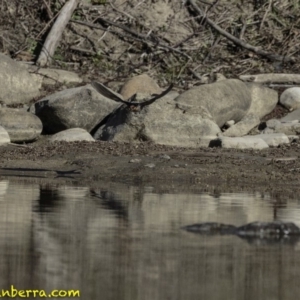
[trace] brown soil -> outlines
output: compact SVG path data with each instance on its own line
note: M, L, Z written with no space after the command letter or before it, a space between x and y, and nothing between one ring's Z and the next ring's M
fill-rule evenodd
M118 182L137 184L171 183L176 182L182 184L224 184L228 186L244 185L251 186L255 185L272 186L297 186L300 178L300 162L298 158L300 154L300 143L296 142L291 144L259 151L210 148L191 149L149 144L130 144L110 142L98 142L92 143L82 142L66 143L62 142L56 143L40 142L25 147L9 145L0 148L0 177L31 177L52 179L56 183L68 182L91 184L101 181ZM140 161L129 162L134 159L140 159Z

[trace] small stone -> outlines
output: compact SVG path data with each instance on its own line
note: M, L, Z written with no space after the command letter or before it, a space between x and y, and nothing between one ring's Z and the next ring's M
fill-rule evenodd
M298 141L299 140L299 136L295 135L288 135L289 141L292 143L294 143Z
M145 167L152 168L156 167L155 166L155 164L151 163L147 164L146 163Z
M134 158L134 159L129 160L129 163L140 163L141 161L142 160L138 158Z
M170 156L166 154L163 154L159 156L160 159L169 160L172 158Z

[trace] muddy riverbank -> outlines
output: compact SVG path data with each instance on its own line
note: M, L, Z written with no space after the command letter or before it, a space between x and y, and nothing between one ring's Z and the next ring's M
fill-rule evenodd
M243 150L212 148L203 148L195 149L171 147L146 143L132 144L109 142L96 142L92 143L82 142L67 143L63 142L51 143L42 140L36 143L23 146L8 145L0 147L0 177L47 178L59 182L66 180L92 184L98 181L123 182L132 184L177 182L179 184L220 184L230 186L238 185L289 186L298 186L300 177L300 142L264 150Z

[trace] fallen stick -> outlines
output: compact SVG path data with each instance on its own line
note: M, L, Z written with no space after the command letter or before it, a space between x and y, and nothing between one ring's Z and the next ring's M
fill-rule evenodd
M187 0L198 14L205 20L207 24L208 24L222 35L233 42L235 44L246 49L259 55L263 57L265 57L273 61L275 61L294 62L296 60L292 57L284 56L267 52L257 47L255 47L237 38L226 31L224 30L207 17L196 4L194 0Z
M268 74L247 75L243 75L239 76L239 79L243 81L250 82L269 83L289 83L300 84L300 75L298 74L291 74L271 73L266 73Z
M78 4L78 0L69 0L63 7L60 12L56 20L45 41L38 59L36 63L38 66L42 67L46 66L50 64L58 43L61 38L62 34L72 15Z
M155 41L151 40L148 35L141 34L136 32L125 26L105 19L99 17L98 20L100 20L103 22L121 29L126 32L132 35L131 38L138 41L148 44L150 47L149 43L156 45L154 46L164 48L184 56L191 61L191 57L189 56L185 53L179 50L165 44L158 39L155 39ZM108 30L98 25L94 25L94 24L81 21L73 20L71 22L87 26L91 28L95 28L103 30ZM150 38L152 38L152 35L150 35Z

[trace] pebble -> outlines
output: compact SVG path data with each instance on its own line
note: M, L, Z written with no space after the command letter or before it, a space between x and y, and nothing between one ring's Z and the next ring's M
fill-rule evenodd
M140 163L141 161L141 159L137 158L129 160L129 163Z
M146 163L145 167L152 168L156 167L155 166L155 164L151 163L147 164Z
M163 154L159 156L160 159L169 160L172 158L170 156L166 154Z

